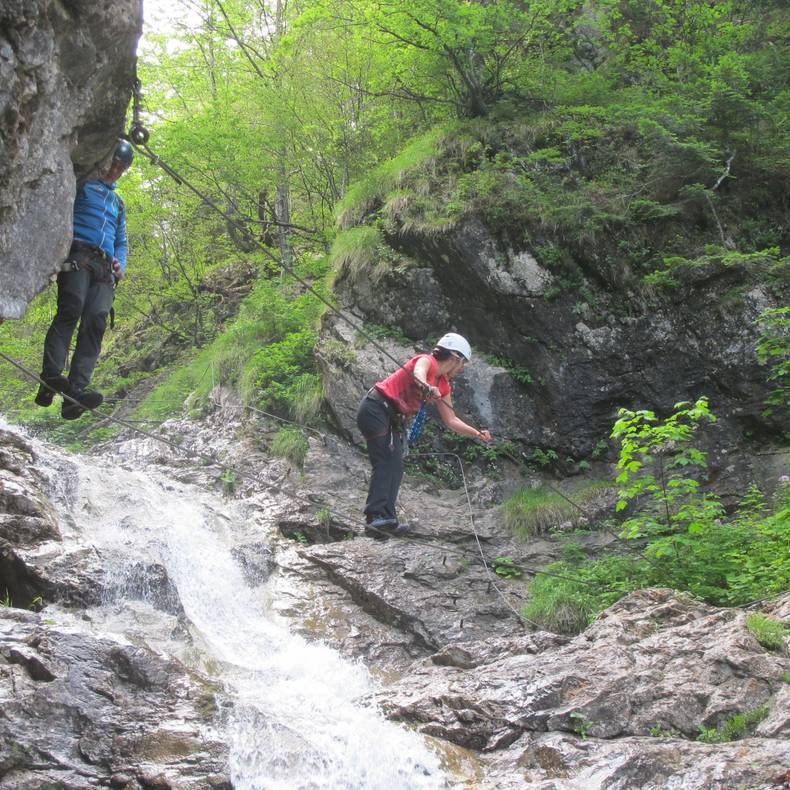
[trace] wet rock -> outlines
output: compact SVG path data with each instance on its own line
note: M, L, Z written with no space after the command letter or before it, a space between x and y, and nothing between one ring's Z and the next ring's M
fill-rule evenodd
M130 562L104 552L101 556L75 523L61 531L52 497L68 500L74 496L74 487L79 485L74 472L63 459L54 455L39 460L32 443L11 431L1 431L0 436L0 585L0 595L6 595L15 606L40 608L44 603L57 601L68 605L86 607L123 598L145 599L165 611L178 614L181 608L176 591L163 565L153 559Z
M0 788L44 787L85 788L102 784L119 787L229 788L226 747L219 741L211 713L215 691L206 681L188 674L178 662L160 657L149 650L49 627L41 616L13 609L0 609L0 698L4 715L0 719Z
M232 555L241 567L245 580L251 587L266 581L276 565L273 551L269 543L259 542L238 545L232 549Z
M743 611L716 609L660 589L634 592L606 611L582 634L563 645L554 643L535 651L534 635L464 644L460 659L444 653L414 664L406 678L379 696L390 717L416 725L421 731L485 753L511 749L493 761L501 766L514 759L526 768L521 780L569 779L568 787L591 786L656 787L668 787L670 779L683 788L733 787L746 775L753 784L769 765L779 768L787 750L785 677L790 665L790 657L764 650L748 632ZM716 760L720 745L690 743L700 734L700 727L717 728L737 714L766 705L771 713L755 737L725 747L724 767ZM669 736L672 746L641 737L653 734Z
M52 504L42 490L44 481L37 468L33 449L22 437L12 431L0 430L0 543L12 546L32 546L48 540L59 539L60 535Z

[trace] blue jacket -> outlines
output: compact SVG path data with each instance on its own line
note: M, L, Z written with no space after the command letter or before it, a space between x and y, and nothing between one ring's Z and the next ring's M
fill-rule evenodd
M99 247L120 262L121 270L125 271L128 246L126 232L126 218L124 204L120 196L115 193L115 184L109 185L100 180L88 180L78 187L74 207L74 238Z

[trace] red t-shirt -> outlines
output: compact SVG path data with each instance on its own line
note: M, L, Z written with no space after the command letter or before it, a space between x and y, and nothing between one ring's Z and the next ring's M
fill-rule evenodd
M422 390L415 380L413 372L418 361L423 358L427 358L431 361L426 379L427 383L438 388L443 399L451 392L451 386L447 377L443 374L436 381L436 373L438 366L438 360L430 354L422 354L414 357L387 378L375 384L375 388L393 402L401 413L408 416L418 412L422 404Z

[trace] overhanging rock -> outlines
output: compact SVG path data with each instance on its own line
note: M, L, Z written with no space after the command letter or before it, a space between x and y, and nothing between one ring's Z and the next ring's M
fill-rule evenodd
M0 319L22 317L29 302L65 258L70 239L75 177L86 173L109 154L118 135L122 130L136 64L136 48L142 27L142 0L118 0L112 3L97 3L90 0L4 0L0 6L0 284Z

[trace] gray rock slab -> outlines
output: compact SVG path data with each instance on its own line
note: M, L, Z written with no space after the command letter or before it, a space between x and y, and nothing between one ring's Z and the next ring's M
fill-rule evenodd
M420 731L488 754L521 745L508 756L525 766L524 781L562 781L535 787L735 787L747 776L747 786L788 768L787 679L790 655L763 649L746 627L745 611L717 609L659 588L634 592L601 614L585 632L566 643L535 650L536 634L464 644L461 660L448 660L447 650L414 664L403 679L379 696L390 717L416 726ZM702 726L716 729L735 715L768 705L769 713L755 737L724 745L725 762L716 761L722 744L696 744ZM671 743L647 737L657 732L669 737ZM507 759L498 753L493 760L502 766Z
M65 258L72 235L72 211L76 177L85 175L110 155L123 125L134 73L136 44L142 29L142 3L138 0L118 0L109 4L82 0L64 3L53 0L12 1L0 4L0 283L0 318L21 318L31 298L40 291Z
M214 721L217 712L216 689L198 676L189 674L176 661L160 657L148 649L50 627L42 616L13 609L0 609L0 788L45 787L84 788L110 784L115 787L229 788L226 747L218 739Z

